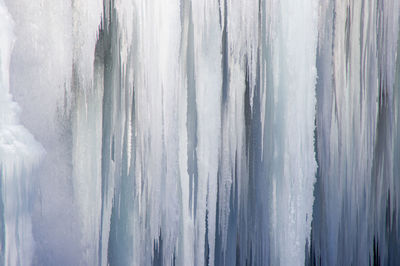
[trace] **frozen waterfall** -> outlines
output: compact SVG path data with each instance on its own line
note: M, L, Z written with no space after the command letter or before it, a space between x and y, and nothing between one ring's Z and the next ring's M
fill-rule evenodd
M155 265L216 265L400 265L400 57L400 2L395 0L192 0L0 0L0 266L59 265Z

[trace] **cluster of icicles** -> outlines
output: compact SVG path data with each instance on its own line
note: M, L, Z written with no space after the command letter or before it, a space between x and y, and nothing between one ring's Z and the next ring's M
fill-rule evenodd
M0 265L344 265L399 264L400 233L400 61L397 57L398 50L400 3L396 0L264 0L260 1L208 0L78 0L64 1L0 0Z

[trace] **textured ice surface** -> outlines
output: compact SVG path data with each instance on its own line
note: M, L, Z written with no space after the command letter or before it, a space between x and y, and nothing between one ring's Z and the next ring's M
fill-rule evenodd
M321 1L319 25L320 29L317 62L318 73L316 131L319 169L315 191L316 197L313 218L313 247L311 258L319 265L341 265L345 264L364 265L395 265L399 263L399 217L398 184L400 175L398 171L399 159L398 110L399 76L398 46L399 26L399 1L351 1L339 2Z
M400 118L399 4L398 0L259 0L146 0L0 0L0 168L1 172L0 237L0 265L324 265L399 264Z
M31 174L32 168L37 165L44 151L42 147L25 127L19 123L18 115L20 110L18 104L13 100L9 90L9 74L10 60L15 38L13 30L14 23L3 1L1 0L0 5L0 110L0 222L1 229L0 234L1 239L0 246L0 259L2 264L9 265L28 265L31 263L34 250L34 241L32 235L31 208L31 200L33 188L33 182Z

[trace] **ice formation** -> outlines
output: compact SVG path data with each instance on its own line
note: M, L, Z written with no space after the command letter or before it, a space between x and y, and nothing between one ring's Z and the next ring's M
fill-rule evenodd
M18 115L20 110L18 104L13 100L9 90L10 86L9 81L9 69L12 49L15 37L13 31L14 23L3 1L4 0L0 0L0 58L0 227L1 225L0 234L1 239L0 246L0 257L2 264L9 265L28 265L31 263L34 250L34 242L32 234L31 209L32 204L31 200L32 196L34 182L31 173L33 167L37 165L44 151L41 145L37 142L29 131L19 122Z
M0 0L0 265L379 265L396 265L400 263L400 85L399 34L400 4L398 0L168 0L63 0Z

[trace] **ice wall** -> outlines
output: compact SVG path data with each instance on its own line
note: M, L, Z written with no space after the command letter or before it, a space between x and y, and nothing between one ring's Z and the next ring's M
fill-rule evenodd
M258 1L206 0L81 0L59 1L0 0L0 67L0 156L2 204L0 210L1 261L6 265L339 265L397 264L399 260L399 180L400 140L399 107L399 2L394 0L262 0Z
M128 261L134 264L229 265L233 263L274 264L288 265L304 260L304 251L310 232L314 180L316 168L314 151L315 63L317 36L317 3L313 1L296 5L272 2L243 4L226 1L187 1L164 3L156 1L139 2L115 1L115 7L104 14L106 23L102 42L109 46L104 52L105 66L113 66L105 73L103 111L103 185L103 237L110 232L110 242L102 238L101 261L123 265ZM127 10L134 14L132 19L128 19ZM296 40L292 46L288 45L290 39ZM296 15L287 17L286 10ZM133 195L126 191L129 186Z
M399 91L397 57L399 29L399 1L321 1L319 25L320 29L317 62L318 73L316 129L318 162L318 179L315 189L316 198L313 217L313 253L311 257L312 263L320 265L342 265L346 264L363 265L398 265L399 232L398 227L398 155L398 100L397 95Z
M317 31L317 9L318 3L314 1L281 1L272 4L271 9L266 12L271 12L271 32L276 34L271 36L272 72L272 91L267 85L265 93L270 95L273 106L271 121L267 121L264 125L264 132L270 138L272 151L265 150L267 159L272 170L269 171L271 180L271 227L272 234L271 241L278 248L271 248L271 265L294 265L304 260L303 252L306 241L310 237L313 196L313 187L315 178L316 168L314 145L315 87L316 74L315 59Z
M29 265L32 259L34 250L34 245L31 216L32 206L31 200L33 191L33 185L34 181L31 175L32 168L37 165L44 152L43 147L37 142L33 136L24 126L20 124L18 116L20 111L18 104L13 99L10 93L9 76L9 71L11 55L13 48L15 37L13 30L14 26L14 22L3 1L0 1L0 37L1 41L0 46L0 208L1 212L0 219L0 224L1 228L0 233L1 240L0 245L0 265Z
M97 173L101 171L99 163L95 169L97 159L102 155L92 156L98 150L95 145L101 146L101 138L92 135L101 120L95 121L96 116L102 116L96 107L96 99L102 103L102 89L94 89L94 71L95 48L101 23L103 7L102 1L42 1L9 0L5 1L14 21L15 44L10 66L10 89L15 99L22 106L21 121L37 138L47 151L40 165L31 175L35 177L31 186L34 191L30 199L33 233L36 244L32 261L33 265L92 265L98 258L97 249L98 245L99 219L101 209L90 206L91 202L99 202L100 189L96 189L96 183L100 184ZM77 134L71 134L75 127L79 129ZM82 158L94 158L89 162L85 162ZM82 167L83 162L87 169L93 169L85 172ZM90 143L76 147L86 140ZM88 156L87 149L94 150ZM93 124L88 125L87 118ZM87 130L89 125L93 130Z

